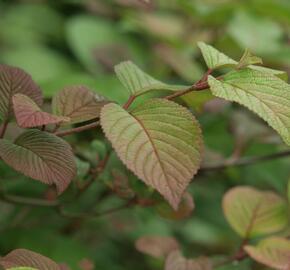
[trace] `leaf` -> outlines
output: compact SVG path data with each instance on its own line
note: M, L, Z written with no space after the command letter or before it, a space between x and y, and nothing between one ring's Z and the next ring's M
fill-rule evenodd
M187 192L186 192L183 197L177 210L173 210L167 203L162 203L156 207L158 212L163 218L175 220L179 220L187 218L191 215L195 207L195 205L192 196Z
M236 66L237 62L229 57L223 53L219 51L210 45L205 44L207 43L202 42L198 42L198 45L201 51L208 68L213 69L219 68L227 66Z
M103 107L101 114L101 124L107 137L111 142L121 160L142 180L159 191L171 205L176 210L187 186L199 168L201 160L202 140L200 128L198 123L192 114L185 108L173 102L161 99L149 99L129 113L121 107L115 104L109 104Z
M135 244L136 249L140 252L149 255L153 257L160 258L166 257L170 252L179 248L179 244L178 243L175 239L171 237L161 236L145 236L138 239Z
M28 267L15 267L7 269L8 270L37 270L39 269Z
M179 250L175 250L170 253L166 260L165 265L165 270L212 270L213 268L211 263L209 259L204 257L202 257L195 259L185 259Z
M99 117L101 109L104 105L108 103L103 97L91 91L84 86L74 86L70 87L67 87L54 96L52 102L53 112L57 115L71 118L70 119L70 124L83 122L94 119Z
M17 94L12 97L14 111L17 123L20 127L25 128L37 127L39 126L51 124L58 124L64 122L68 122L70 119L66 117L62 117L56 116L46 112L42 111L36 103L27 96L21 94Z
M127 61L119 64L115 67L115 71L119 79L132 96L137 96L146 92L154 90L168 90L175 91L187 88L186 86L172 85L166 84L162 82L157 80L144 72L140 69L133 63L131 61Z
M290 204L290 180L288 180L288 184L287 195L288 201Z
M18 68L11 67L6 65L0 65L0 121L8 118L12 111L12 98L14 94L20 93L25 95L31 98L39 107L42 103L42 94L39 88L34 82L29 74Z
M290 145L290 85L289 85L280 79L272 75L255 70L247 69L229 73L225 76L223 81L220 81L209 75L208 81L211 91L216 96L230 101L234 101L246 107L256 113L281 135L286 144Z
M76 174L76 167L73 154L70 145L55 135L37 130L28 130L19 136L14 143L4 139L0 139L0 157L11 167L27 176L40 181L49 185L55 184L59 193L62 193L67 187Z
M35 268L39 270L60 270L60 267L55 262L48 258L44 256L29 250L25 249L16 249L5 256L0 258L0 265L6 269L8 269L12 267L17 267L23 266ZM32 268L26 268L27 270ZM14 270L19 269L17 268Z
M279 196L272 192L265 192L259 191L251 187L245 187L237 187L232 189L226 193L223 199L223 211L228 222L237 233L244 238L250 238L280 231L287 225L287 206L284 200Z
M245 246L244 248L250 257L259 262L269 267L280 270L290 270L290 241L286 239L278 237L270 237L261 241L260 241L256 247L252 246Z
M237 69L241 69L250 66L248 65L262 64L264 64L263 63L262 59L254 55L247 49L246 49L237 66Z
M209 45L199 41L198 45L202 52L204 58L207 65L210 69L215 69L225 67L231 67L238 68L240 63L239 63L213 47ZM246 50L240 61L243 60L243 62L247 61L247 64L249 64L248 68L276 76L281 79L287 81L288 77L287 72L268 68L267 67L259 66L254 65L254 63L261 63L261 59L255 57ZM245 63L243 63L243 65L239 68L245 67ZM249 60L250 57L250 62Z

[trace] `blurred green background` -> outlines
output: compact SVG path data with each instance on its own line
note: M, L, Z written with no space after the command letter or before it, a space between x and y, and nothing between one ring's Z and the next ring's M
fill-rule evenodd
M43 90L48 101L59 89L68 85L83 84L112 100L122 104L128 99L127 93L114 75L113 67L121 61L130 59L147 72L160 80L180 84L190 84L200 79L206 68L197 46L197 41L206 41L238 61L246 47L263 59L265 66L290 71L290 0L151 0L149 4L139 0L49 0L22 1L2 0L0 4L0 62L22 68L29 72ZM286 184L290 175L289 159L285 158L241 168L230 168L213 172L201 171L190 186L189 191L194 197L196 207L190 218L176 221L163 218L154 207L145 208L137 207L127 209L109 216L82 221L65 219L57 214L54 209L14 206L0 201L0 252L2 256L13 248L27 248L46 255L59 262L64 262L74 269L131 270L153 270L163 269L163 262L141 254L135 249L134 244L138 237L150 234L174 236L179 240L187 256L217 256L233 252L240 242L224 219L221 207L222 196L230 187L238 185L251 185L263 189L274 190L284 195ZM204 104L207 96L193 94L184 100L201 122L206 145L205 164L215 162L233 155L262 155L279 151L285 148L279 137L260 120L239 106L214 100ZM98 210L107 209L123 201L109 191L106 184L112 177L111 170L117 168L128 175L133 186L145 193L153 194L143 184L127 171L112 154L110 160L103 175L71 210L76 212L94 208ZM0 161L0 181L10 193L26 196L48 195L47 187L29 180L10 170ZM69 139L77 150L90 157L97 154L104 145L99 141L101 133L88 132ZM241 264L220 268L233 270L266 269L246 259ZM78 160L80 178L89 165ZM11 136L17 131L11 129ZM95 268L88 268L92 262Z

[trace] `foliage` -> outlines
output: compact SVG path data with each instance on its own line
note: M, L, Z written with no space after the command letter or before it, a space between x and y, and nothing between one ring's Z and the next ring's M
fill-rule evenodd
M260 0L218 2L189 0L157 1L126 0L88 1L33 2L0 2L3 13L0 19L0 101L0 206L1 215L0 268L13 270L93 270L155 269L176 270L269 269L290 270L289 218L290 208L289 156L290 134L290 99L287 73L290 61L290 50L285 40L288 34L290 6L287 1L264 0L262 9Z

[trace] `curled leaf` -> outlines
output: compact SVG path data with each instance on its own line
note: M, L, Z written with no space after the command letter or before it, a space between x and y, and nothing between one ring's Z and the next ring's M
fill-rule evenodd
M49 185L55 184L59 193L62 193L67 187L76 174L76 167L73 154L70 145L60 138L52 134L35 130L28 130L19 136L14 143L4 139L0 139L0 158L13 168L27 176L40 181Z
M0 65L0 121L8 118L12 111L12 99L13 95L20 93L25 95L31 98L39 107L42 103L42 94L40 89L35 83L32 79L30 75L25 72L21 69L5 65Z
M64 122L68 122L70 119L66 117L62 117L53 115L49 113L42 111L36 103L31 99L27 96L21 94L17 94L13 96L13 103L14 111L17 123L20 127L25 128L38 127L43 125L54 124L58 124Z
M171 205L174 209L178 208L179 203L186 188L200 166L202 146L202 138L200 128L198 123L191 113L183 107L173 102L161 99L149 99L129 113L117 104L108 104L102 109L101 118L101 125L107 137L111 142L120 158L127 166L131 170L141 179L147 184L153 187L159 191Z

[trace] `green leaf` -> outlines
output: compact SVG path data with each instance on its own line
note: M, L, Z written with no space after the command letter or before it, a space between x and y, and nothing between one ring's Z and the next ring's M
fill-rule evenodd
M39 269L28 267L15 267L7 269L8 270L37 270Z
M202 42L198 42L198 45L201 51L208 68L213 69L219 68L227 66L236 66L237 62L229 57L223 53L219 51L210 45L205 44L207 43Z
M115 104L109 104L103 107L101 114L101 124L106 135L113 145L120 158L127 166L131 170L148 185L153 187L158 190L176 210L187 186L199 168L201 159L202 139L200 128L198 123L191 113L183 107L173 102L161 99L149 99L129 113L121 107Z
M0 121L8 118L12 111L12 98L14 94L20 93L25 95L29 97L38 105L42 105L42 94L39 88L34 82L29 74L20 69L4 65L0 65Z
M0 139L0 157L9 165L17 171L21 172L25 175L34 179L50 185L56 185L58 193L62 193L67 187L76 174L76 167L72 151L70 145L55 135L37 130L28 130L19 136L14 143L4 139Z
M143 93L154 90L166 90L175 91L187 88L187 86L172 85L166 84L162 82L157 80L144 72L140 69L133 63L131 61L127 61L119 64L114 68L118 78L132 96L137 96Z
M90 90L84 86L73 86L71 87L66 87L56 95L53 98L52 104L53 112L57 115L70 118L70 124L78 123L83 122L97 118L98 118L102 107L108 103L102 96L98 95Z
M208 80L212 93L216 96L230 101L234 101L245 106L252 111L256 113L281 135L286 144L290 145L290 86L280 79L272 75L255 70L247 69L236 71L226 75L222 82L210 76Z
M175 250L170 253L166 260L165 265L165 270L210 270L214 269L209 259L205 257L202 257L194 259L187 259L183 256L179 250Z
M166 257L170 252L179 248L179 244L178 243L175 239L171 237L161 236L143 236L136 241L135 246L138 251L145 254L149 255L153 257L160 258Z
M278 237L270 237L259 242L257 246L245 246L244 248L250 257L259 262L265 265L274 269L281 270L286 270L290 269L290 240Z
M25 270L25 268L21 269L22 268L12 268L15 267L25 266L27 270L29 270L35 268L41 270L61 270L60 266L50 259L44 256L29 250L25 249L16 249L11 252L5 256L0 258L0 265L6 269L18 269ZM28 268L31 267L33 268Z
M249 68L253 70L255 70L271 75L273 75L281 79L286 82L288 81L288 76L287 72L279 70L277 70L261 66L250 65Z
M259 191L251 187L248 187L237 187L232 189L226 193L223 199L223 208L225 216L231 226L238 234L244 238L250 238L280 231L286 226L288 221L287 216L287 205L281 197L272 192L265 192Z
M70 118L65 117L61 117L42 111L36 103L27 96L21 94L17 94L13 96L13 106L16 119L17 123L20 127L25 128L37 127L50 124L57 124L70 121Z
M247 49L246 49L237 66L237 69L241 69L249 66L250 65L263 64L263 63L262 59L254 55Z
M288 182L288 186L287 193L288 201L290 204L290 179Z

